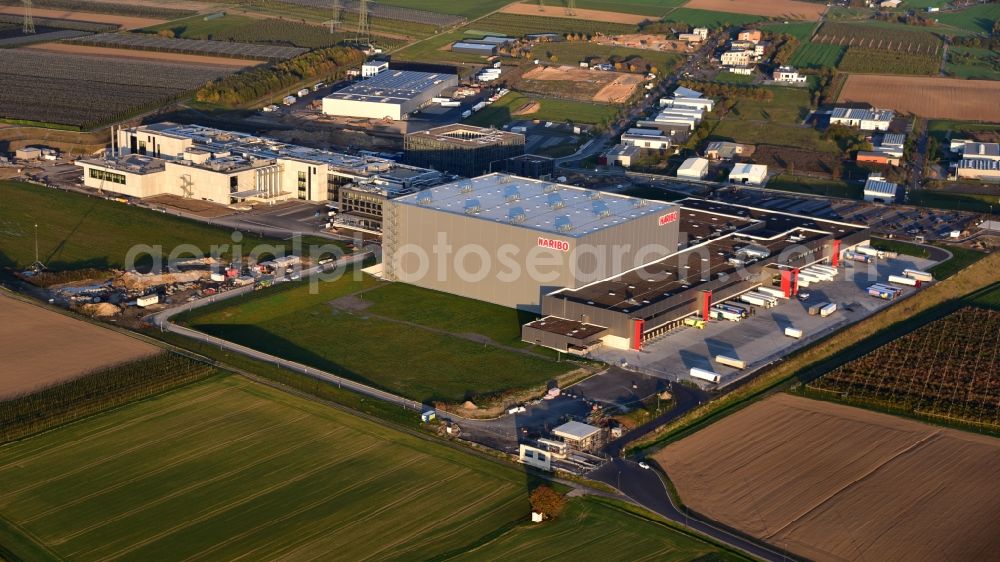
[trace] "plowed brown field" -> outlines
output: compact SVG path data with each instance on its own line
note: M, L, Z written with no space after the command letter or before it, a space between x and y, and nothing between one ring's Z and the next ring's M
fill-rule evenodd
M775 17L783 17L788 19L817 21L826 9L825 4L805 2L794 0L757 0L753 1L741 0L691 0L684 7L707 10Z
M125 29L141 28L159 24L165 21L161 19L127 16L111 14L59 9L51 9L32 7L32 15L39 17L73 20L79 21L120 25ZM23 15L24 9L19 6L1 6L0 13L4 14ZM173 7L168 5L165 7Z
M133 360L159 352L157 348L125 335L0 294L0 352L3 356L0 372L0 400L71 379L102 367Z
M980 560L992 558L1000 549L1000 534L995 531L1000 516L1000 439L976 435L846 406L781 394L755 404L659 451L654 458L664 467L685 503L697 512L804 557L815 560Z
M930 118L976 121L1000 122L1000 82L981 80L964 80L933 77L851 74L839 96L839 102L865 102L880 108L886 108Z
M512 3L498 10L503 13L508 13L521 15L553 17L625 24L637 24L654 18L647 16L599 10L583 9L574 9L574 15L567 15L565 7L561 6L541 6L537 3L520 3Z

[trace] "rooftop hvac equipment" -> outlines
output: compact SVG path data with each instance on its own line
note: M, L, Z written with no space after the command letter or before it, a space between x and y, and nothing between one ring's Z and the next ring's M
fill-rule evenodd
M566 205L560 194L556 193L550 193L547 198L547 203L549 207L553 209L557 209L565 207Z
M648 204L647 201L648 200L636 198L632 200L632 204L633 208L639 208L644 207Z
M602 192L598 191L595 190L590 193L590 199L595 200L603 199L602 198Z
M556 217L554 222L556 229L562 232L568 232L574 229L571 219L568 215L561 215Z
M482 209L481 204L478 198L470 198L465 201L464 206L464 212L467 214L474 214L479 213Z
M597 200L592 202L592 210L594 214L600 217L607 217L611 215L611 210L608 206L604 201Z
M470 180L466 182L462 183L460 187L460 192L463 193L468 193L472 192L474 188Z
M549 183L545 183L543 189L543 193L550 193L554 191L558 188L558 184Z
M504 195L505 201L510 202L516 201L521 199L520 191L517 186L509 185L504 190Z
M523 223L526 219L526 213L523 207L512 207L508 212L508 221L512 223Z
M417 197L417 201L418 205L429 205L434 201L430 193L424 193Z

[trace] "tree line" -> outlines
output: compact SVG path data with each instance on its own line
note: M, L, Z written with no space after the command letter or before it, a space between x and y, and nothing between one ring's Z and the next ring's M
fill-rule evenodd
M284 61L245 70L207 83L196 92L195 97L197 101L227 105L238 105L248 103L265 96L277 94L307 79L340 79L345 75L348 68L360 65L364 60L365 56L363 52L357 49L346 47L332 47L309 52Z

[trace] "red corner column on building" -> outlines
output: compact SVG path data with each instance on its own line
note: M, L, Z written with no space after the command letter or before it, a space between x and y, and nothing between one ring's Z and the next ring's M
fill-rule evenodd
M643 333L644 329L644 320L640 319L633 319L633 326L632 349L635 350L641 350L642 338Z
M798 293L798 269L786 269L781 271L781 288L785 297L790 298Z
M841 240L834 240L832 243L832 251L830 259L832 267L838 267L839 265L840 254L841 246Z
M702 290L700 296L700 307L702 318L703 320L708 321L710 318L710 310L712 303L712 291L708 290Z

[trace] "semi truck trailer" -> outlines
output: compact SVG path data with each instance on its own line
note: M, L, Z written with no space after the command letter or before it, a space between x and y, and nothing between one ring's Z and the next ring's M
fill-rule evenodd
M716 373L709 371L697 368L691 368L689 372L691 377L700 379L708 381L714 383L720 382L721 377Z

